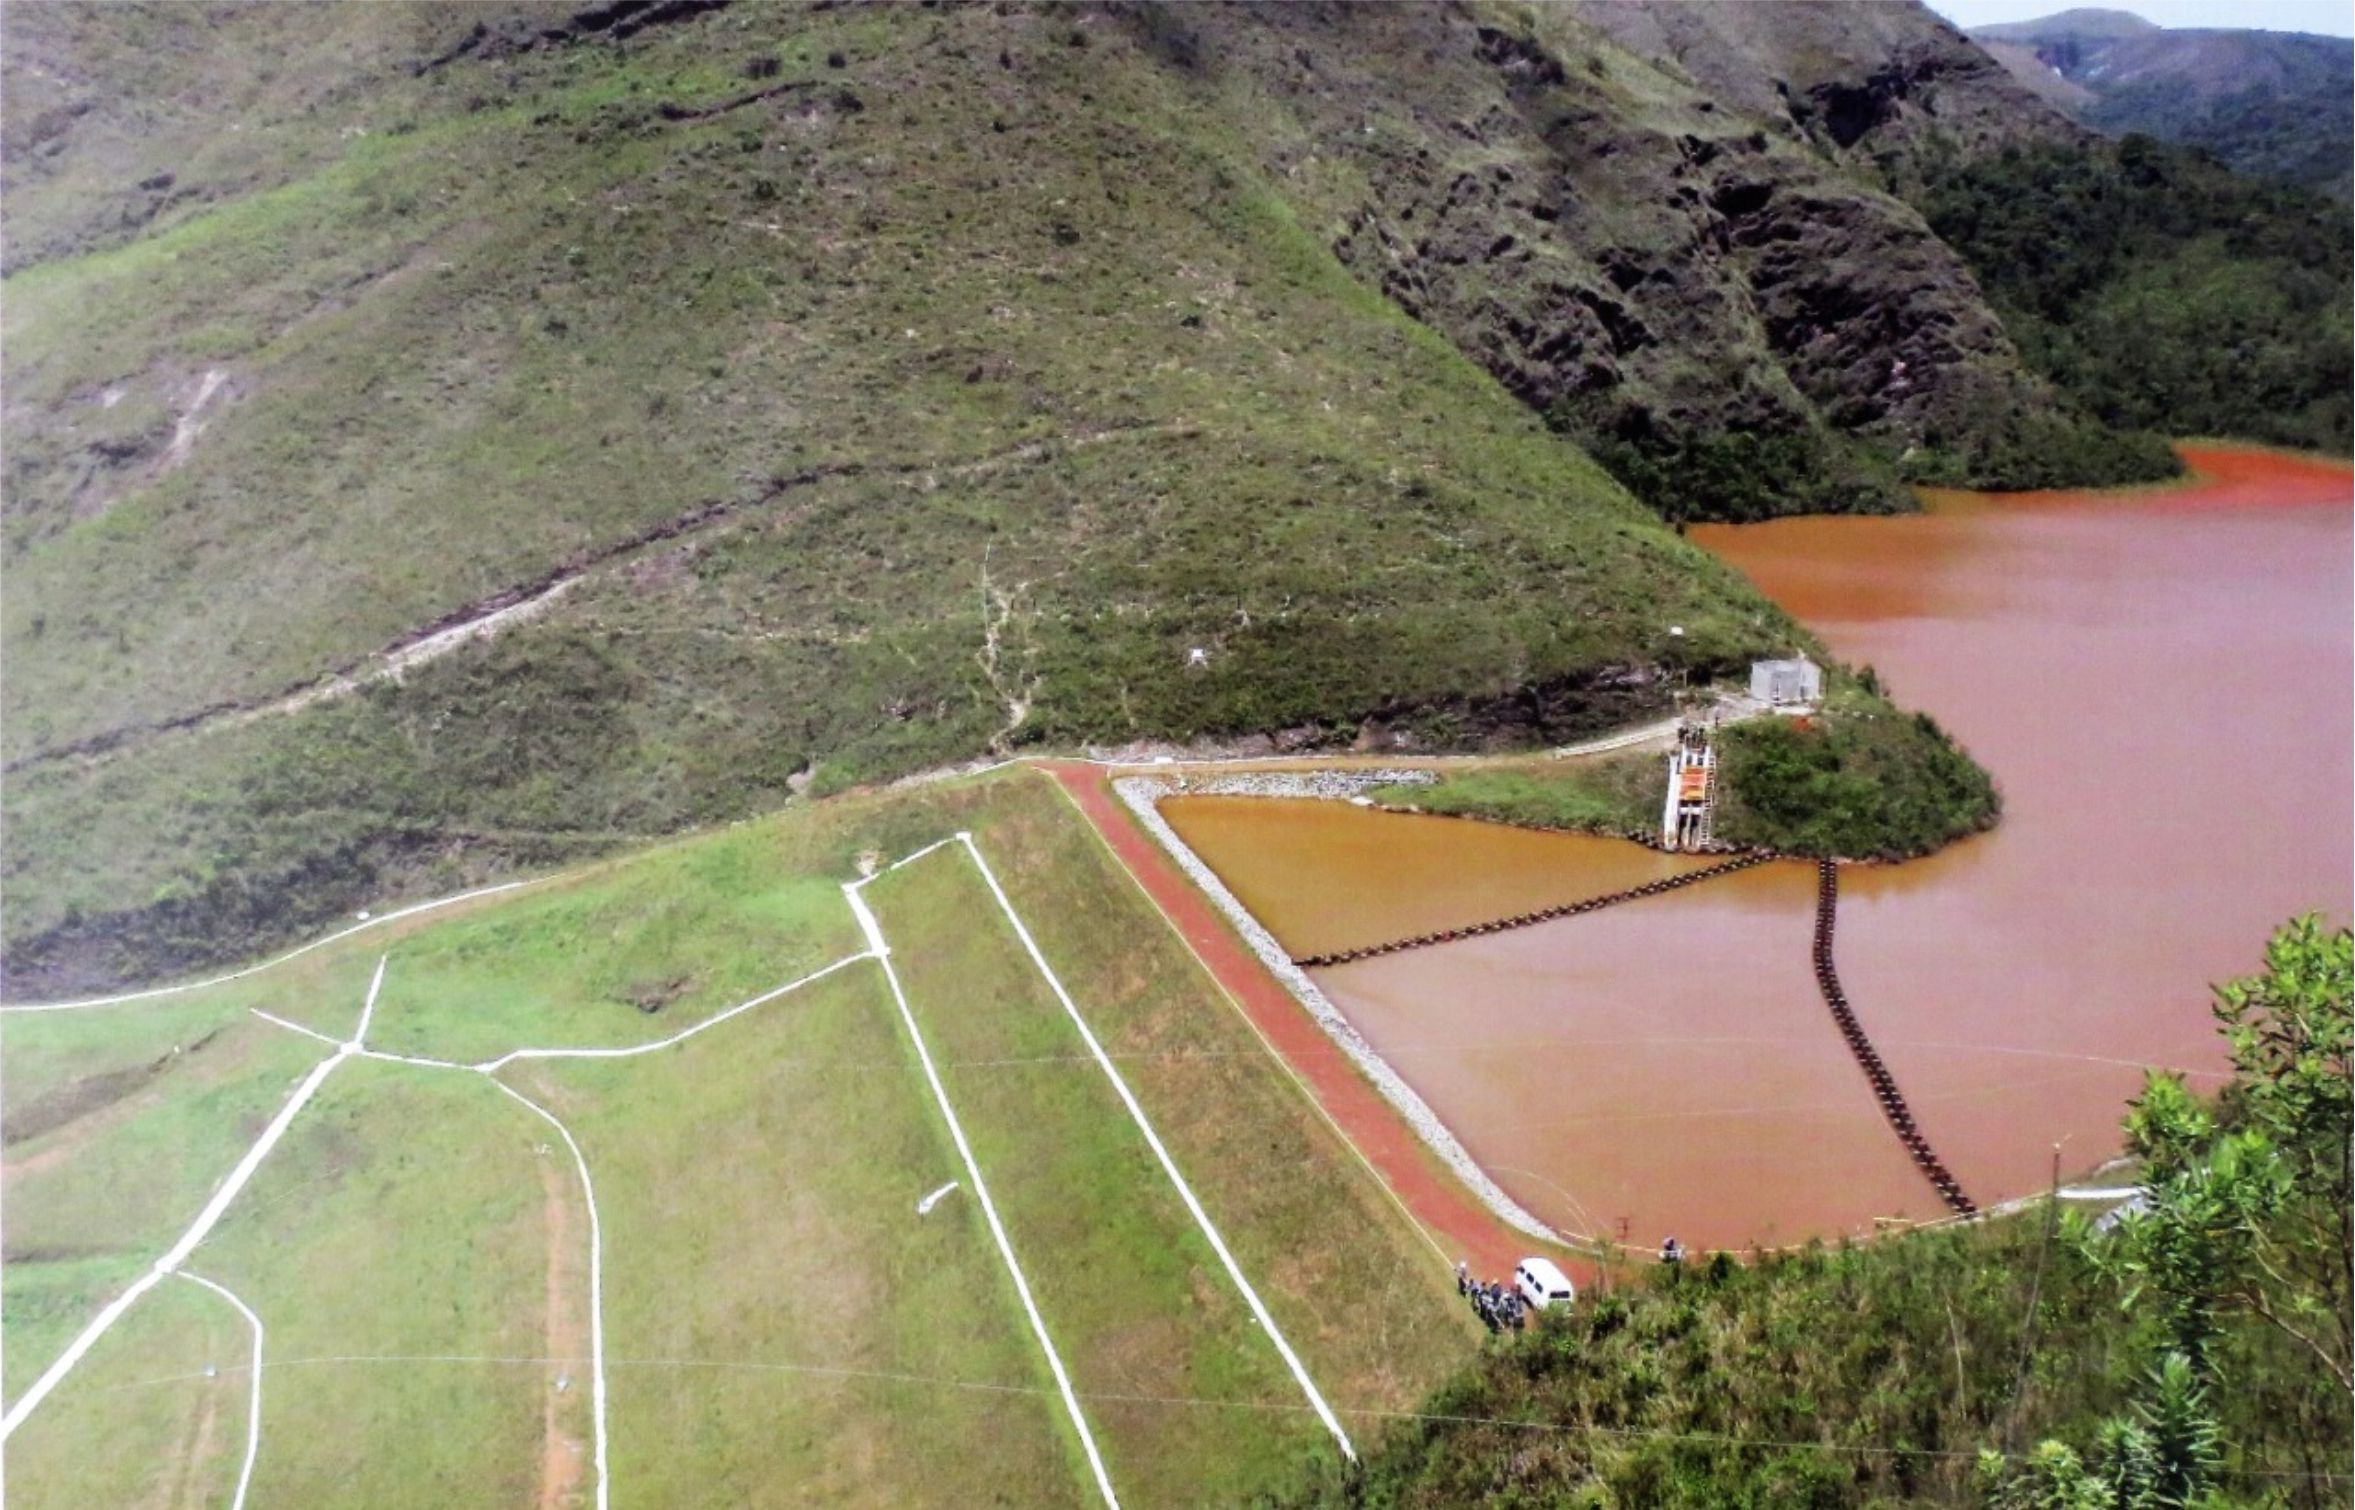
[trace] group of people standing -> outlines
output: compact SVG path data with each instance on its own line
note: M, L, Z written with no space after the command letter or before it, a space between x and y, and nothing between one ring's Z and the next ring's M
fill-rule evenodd
M1523 1331L1527 1323L1528 1304L1515 1285L1473 1279L1467 1262L1459 1261L1456 1272L1459 1294L1467 1298L1490 1332L1494 1334L1509 1329L1516 1332Z

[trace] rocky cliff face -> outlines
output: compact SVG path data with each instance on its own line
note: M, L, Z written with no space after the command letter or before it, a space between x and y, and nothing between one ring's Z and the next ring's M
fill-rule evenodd
M1765 121L1745 108L1773 95L1747 63L1716 88L1632 53L1580 19L1459 7L1188 7L1194 53L1235 88L1255 93L1254 117L1288 122L1267 139L1273 165L1330 224L1332 249L1360 276L1472 354L1514 392L1599 453L1656 506L1678 517L1753 517L1791 511L1902 506L1901 475L1995 478L2023 420L2052 421L2060 411L2049 389L2027 372L1968 271L1907 206L1841 166L1839 151L1965 117L1930 111L1947 93L1900 83L1888 118L1859 132L1828 78L1798 89L1801 115ZM1973 56L2011 93L2000 69L1960 41L1904 76L1918 80ZM1637 7L1613 15L1619 23L1691 20Z
M1839 161L1874 164L1901 175L1915 154L1943 150L1977 153L2009 143L2077 141L2086 135L1953 26L1924 6L1907 0L1862 4L1835 0L1747 0L1737 5L1698 0L1570 0L1569 11L1625 48L1688 78L1720 100Z

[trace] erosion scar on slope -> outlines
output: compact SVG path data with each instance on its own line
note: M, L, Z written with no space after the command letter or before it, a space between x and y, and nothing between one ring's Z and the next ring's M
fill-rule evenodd
M219 1450L216 1440L221 1391L227 1386L221 1377L199 1380L197 1395L184 1448L166 1467L145 1503L174 1510L191 1510L208 1502L205 1468Z
M750 494L713 500L621 538L573 552L536 579L493 592L414 628L373 653L345 658L303 682L260 696L226 699L170 717L124 725L53 747L32 751L0 765L1 774L68 759L96 759L159 736L193 733L294 713L319 702L348 696L370 683L388 679L536 615L589 573L630 554L721 526L775 504L787 494L838 479L872 479L928 493L944 479L963 480L1119 439L1160 435L1189 439L1199 433L1191 423L1127 420L1044 439L1037 437L967 458L885 462L838 461L771 478Z
M546 1379L537 1505L540 1510L561 1510L572 1501L583 1471L581 1442L563 1430L560 1407L569 1388L560 1388L559 1380L570 1382L570 1362L586 1356L575 1306L567 1305L567 1256L572 1250L572 1215L564 1190L565 1183L550 1153L541 1157L539 1174L544 1196L544 1235L546 1255L545 1356L556 1361L556 1370Z

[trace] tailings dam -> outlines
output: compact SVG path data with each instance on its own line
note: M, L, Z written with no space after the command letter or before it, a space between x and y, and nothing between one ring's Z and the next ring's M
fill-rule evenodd
M1812 864L1771 863L1575 916L1314 970L1323 990L1515 1200L1564 1231L1637 1243L1770 1244L1944 1216L1949 1208L1886 1113L1891 1085L1919 1138L1982 1206L2044 1188L2057 1143L2064 1172L2090 1170L2118 1149L2118 1121L2146 1066L2176 1067L2212 1089L2223 1065L2207 984L2256 969L2268 932L2298 911L2350 916L2351 668L2350 475L2346 467L2226 448L2186 448L2200 480L2174 489L2107 494L1931 495L1917 517L1804 519L1695 531L1853 665L1873 665L1902 705L1931 711L1997 776L2006 802L2002 825L1921 862L1840 868L1836 977L1883 1081L1861 1066L1821 991L1814 961L1819 878ZM1711 864L1619 843L1301 800L1180 796L1163 814L1288 950L1306 958L1616 892Z

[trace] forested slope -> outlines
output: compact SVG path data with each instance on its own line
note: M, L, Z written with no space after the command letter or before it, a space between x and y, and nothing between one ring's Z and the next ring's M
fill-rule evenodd
M2028 85L2067 92L2057 103L2086 124L2112 135L2142 134L2209 153L2239 174L2284 182L2347 201L2355 139L2355 43L2348 39L2275 30L2162 27L2123 12L2075 10L2033 20L1978 27L1971 33Z
M1937 166L1916 199L1935 230L1979 269L1990 297L2029 359L2109 425L2177 434L2243 438L2345 455L2350 448L2350 358L2355 342L2348 287L2355 274L2355 243L2345 205L2293 188L2233 174L2189 151L2131 136L2116 146L2086 153L2029 148Z
M1968 269L2026 362L2097 426L2052 424L1977 480L2034 487L2148 474L2150 435L2239 437L2344 454L2348 450L2349 238L2345 203L2348 44L2341 40L2247 32L2166 31L2120 11L2084 11L1978 31L2017 65L2016 49L2034 44L2103 90L2100 104L2071 103L2041 62L2026 71L2040 98L1956 29L1919 7L1794 0L1723 6L1702 0L1580 0L1574 9L1668 72L1684 72L1824 158L1883 186L1918 210ZM2244 151L2182 121L2208 109L2263 135ZM2102 140L2046 102L2050 97L2107 130L2151 132L2183 144ZM2273 154L2299 152L2330 172L2290 171ZM2137 98L2164 114L2120 113Z

